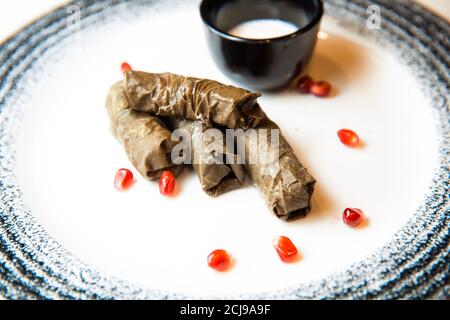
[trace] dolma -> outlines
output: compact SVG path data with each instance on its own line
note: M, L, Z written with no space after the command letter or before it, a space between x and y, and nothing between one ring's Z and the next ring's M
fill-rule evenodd
M148 112L154 115L194 121L199 120L208 125L217 125L233 129L240 128L244 129L256 127L260 121L265 117L256 100L261 95L244 89L222 84L216 81L182 76L169 73L148 73L132 70L125 73L124 86L126 97L131 107L137 111Z
M174 119L170 119L171 126L175 129L183 130L189 137L190 142L189 147L190 155L189 159L198 177L203 190L210 196L218 196L222 194L239 188L244 184L245 178L245 172L242 165L237 164L237 157L227 149L225 142L225 138L222 132L218 130L222 135L222 147L213 150L220 151L213 156L219 162L209 164L206 157L210 155L202 152L207 149L210 142L205 135L205 131L210 128L199 121L194 121Z
M267 117L260 107L256 100L260 95L246 90L221 84L215 81L180 76L168 73L156 74L134 71L130 71L125 74L124 87L126 99L132 109L142 112L147 112L154 115L191 121L199 120L206 126L221 129L253 129L258 133L268 132L267 140L271 139L271 128L279 131L279 144L275 145L266 142L254 146L248 138L245 143L245 154L250 155L256 152L271 161L259 162L252 162L248 160L252 157L244 156L245 171L262 194L267 204L277 217L287 220L305 216L311 209L311 198L316 181L308 172L295 155L291 147L281 133L278 126Z
M135 111L130 108L128 102L125 98L123 92L122 83L118 82L110 90L107 97L106 106L110 120L112 132L115 136L123 145L126 151L128 158L138 171L142 175L150 180L158 179L163 170L171 169L176 175L180 170L181 166L175 166L171 161L171 151L174 145L171 139L171 133L158 118L149 114Z
M287 220L304 217L311 209L311 199L315 184L315 180L308 172L295 155L292 148L283 136L277 125L266 117L255 130L255 135L260 139L252 140L252 135L248 134L245 135L245 168L248 175L262 195L267 205L279 219ZM278 130L278 143L273 143L272 138L273 130ZM257 159L259 161L251 161Z

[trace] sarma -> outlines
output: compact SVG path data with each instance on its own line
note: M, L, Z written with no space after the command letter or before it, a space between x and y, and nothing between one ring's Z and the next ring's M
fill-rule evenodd
M287 220L303 217L311 210L311 198L314 190L315 180L308 172L306 168L302 165L294 153L291 147L281 133L278 126L266 117L255 130L255 135L260 139L252 140L252 135L248 134L245 135L245 166L247 174L259 190L266 202L268 206L280 219ZM273 144L272 136L276 131L278 135L277 143ZM258 161L251 161L256 158Z
M163 170L171 169L175 174L180 170L180 166L174 166L171 161L171 151L174 144L171 140L171 133L158 118L147 113L143 113L132 110L124 97L123 92L122 83L116 83L110 90L107 97L106 106L109 116L113 133L120 142L124 145L127 155L131 162L142 175L150 180L158 179Z
M211 141L207 137L208 127L199 121L191 121L187 120L171 119L170 122L174 129L183 130L189 137L190 143L188 147L190 152L189 161L192 165L199 179L203 190L211 196L217 196L240 187L244 184L245 178L245 172L242 165L237 164L236 155L229 152L225 144L225 139L223 133L217 130L221 135L221 146L210 148ZM208 152L208 148L216 152L213 156ZM212 162L207 162L212 159Z
M251 92L244 89L222 84L216 81L182 76L169 73L156 74L137 71L127 71L125 75L124 85L126 96L131 107L138 111L148 112L154 115L176 118L194 121L199 120L209 125L213 124L230 128L240 128L245 129L255 127L263 119L264 115L256 100L261 94Z

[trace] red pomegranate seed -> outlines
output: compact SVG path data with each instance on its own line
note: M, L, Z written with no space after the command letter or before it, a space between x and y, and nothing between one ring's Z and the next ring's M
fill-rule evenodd
M281 236L274 239L273 244L279 256L283 262L287 262L287 263L295 261L298 252L296 247L289 238L282 236Z
M164 171L160 176L159 182L159 186L160 192L163 195L170 195L174 192L176 183L175 177L171 171Z
M311 86L310 91L311 93L318 97L328 97L331 92L332 87L331 86L328 82L324 81L320 81L316 83L315 83Z
M363 211L359 209L355 208L346 208L343 213L343 222L351 227L356 227L362 223L364 221L365 217Z
M124 74L126 72L132 70L132 68L130 64L126 62L123 62L121 65L121 69Z
M131 171L127 169L122 168L117 171L114 182L114 185L117 190L122 191L127 189L132 185L133 179L133 175Z
M217 271L221 272L225 271L230 267L231 263L231 258L227 251L220 249L216 250L215 250L210 254L209 254L207 258L208 266Z
M300 93L307 94L311 93L311 88L315 83L313 79L311 77L307 76L304 76L298 80L297 89Z
M338 131L338 136L342 143L350 147L356 147L359 145L360 141L359 137L354 131L347 129L343 129Z

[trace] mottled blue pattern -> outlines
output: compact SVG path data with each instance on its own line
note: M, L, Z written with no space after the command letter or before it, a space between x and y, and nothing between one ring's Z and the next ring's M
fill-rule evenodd
M422 204L403 228L396 233L392 240L374 253L367 259L350 266L346 271L337 273L319 281L274 292L267 292L257 295L233 297L238 298L314 299L388 299L449 298L449 207L450 129L449 103L450 69L450 24L410 1L370 0L326 0L326 14L333 17L343 25L375 40L398 57L416 76L430 102L430 111L434 114L440 137L439 145L440 159L432 184ZM41 18L12 37L0 46L0 291L0 297L16 299L155 299L192 298L181 294L146 289L99 272L70 254L48 235L44 229L38 225L23 199L14 174L15 158L15 136L21 120L21 113L17 106L24 97L22 91L34 78L30 75L32 68L39 68L39 63L48 51L64 39L98 23L103 23L125 6L129 9L137 9L141 6L158 6L164 1L146 1L81 0L73 2L82 8L82 27L80 31L71 31L66 27L67 7L62 7ZM379 4L382 9L382 31L370 31L365 26L367 6L371 4Z

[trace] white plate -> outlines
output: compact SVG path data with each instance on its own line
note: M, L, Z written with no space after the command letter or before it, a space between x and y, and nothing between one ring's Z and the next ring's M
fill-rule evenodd
M132 167L122 147L110 133L104 102L109 87L121 78L120 63L127 60L136 69L152 72L169 72L213 79L230 84L210 60L196 6L191 3L170 9L160 5L156 15L151 5L137 13L132 9L110 17L106 21L76 33L51 48L36 68L37 72L27 78L26 97L20 104L23 117L17 139L15 172L21 192L36 221L63 247L82 261L108 275L128 281L146 289L200 296L235 296L277 291L322 279L368 257L385 244L404 226L423 201L439 163L438 148L439 137L428 101L411 71L397 59L394 52L384 49L373 41L337 24L330 16L324 19L316 52L307 72L315 78L330 81L335 89L333 97L324 99L301 95L292 90L264 94L260 101L263 108L279 126L301 160L317 180L312 212L304 219L289 223L280 221L269 212L255 187L238 190L213 199L202 192L196 176L190 172L177 179L181 189L177 198L164 198L159 194L157 184L144 180ZM282 264L271 245L272 237L286 235L292 239L301 253L301 260L292 264ZM226 249L234 256L235 264L229 272L219 274L207 267L206 256L216 248ZM138 178L130 191L121 193L113 188L114 173L121 167L131 168ZM363 208L369 221L362 228L352 229L341 222L341 213L347 207ZM341 144L336 134L341 128L351 128L359 134L363 142L361 148L351 149Z

